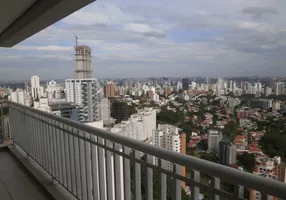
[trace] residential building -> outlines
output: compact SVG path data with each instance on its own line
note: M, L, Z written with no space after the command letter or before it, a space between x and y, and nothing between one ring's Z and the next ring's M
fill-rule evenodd
M109 130L112 132L117 133L129 138L131 138L139 141L143 141L147 138L143 135L145 135L145 130L144 121L139 119L133 119L132 121L130 120L123 121L115 125L114 126L114 127Z
M182 89L185 90L189 90L190 80L189 78L183 78L182 81Z
M33 107L39 110L40 110L51 113L51 110L48 103L48 99L46 98L40 98L36 101L34 101L34 103Z
M147 90L146 95L148 99L152 99L153 97L153 92L152 91L148 91Z
M150 138L152 137L152 134L153 130L156 130L156 110L155 110L151 108L145 108L137 111L139 112L135 114L132 114L130 117L131 121L138 120L143 120L144 126L144 131L143 139Z
M113 82L108 82L104 87L104 97L107 98L111 97L115 97L115 86Z
M282 182L286 183L286 163L282 162L278 165L278 180Z
M21 89L17 89L11 93L10 98L11 101L25 105L24 91Z
M112 103L111 108L111 114L112 118L116 119L117 123L122 122L120 121L128 120L128 116L129 110L127 103L120 101L116 101Z
M223 140L219 142L219 160L220 164L227 165L227 166L231 165L236 164L236 146L229 142L230 141Z
M38 76L32 76L31 79L31 88L32 98L36 99L41 97L42 93L41 95L40 80Z
M98 116L97 120L101 120L105 121L110 119L111 118L111 114L110 101L106 98L102 98L104 99L101 99L98 105Z
M217 130L209 130L208 135L208 151L211 152L215 152L217 155L219 152L219 143L222 139L222 134Z
M266 87L265 90L265 96L268 96L272 94L272 90L274 90L270 87Z
M50 109L52 114L66 118L74 120L77 120L77 106L71 103L66 102L64 103L59 103L49 104Z
M237 116L240 120L240 118L248 118L249 114L249 112L245 110L240 110L237 112Z
M66 95L66 100L69 102L76 104L78 107L78 120L81 122L91 122L96 121L96 120L98 113L98 101L97 97L98 85L97 79L93 78L89 78L91 79L66 79L65 81Z
M154 131L153 130L152 142L153 140L153 145L167 149L173 151L180 152L181 150L181 143L180 139L179 128L175 126L167 124L158 124L158 129ZM173 163L169 162L170 161L161 160L161 165L163 169L165 169L169 171L173 171ZM158 158L154 157L153 162L156 165L160 164Z
M53 103L56 104L59 100L60 99L65 100L64 86L62 83L62 85L57 83L57 82L52 80L47 83L46 91L48 100L49 100L49 103Z

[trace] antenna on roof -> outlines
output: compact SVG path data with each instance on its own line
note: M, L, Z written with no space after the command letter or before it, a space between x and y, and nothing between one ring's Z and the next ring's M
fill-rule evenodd
M75 37L76 42L76 46L78 46L78 38L73 32L73 34Z

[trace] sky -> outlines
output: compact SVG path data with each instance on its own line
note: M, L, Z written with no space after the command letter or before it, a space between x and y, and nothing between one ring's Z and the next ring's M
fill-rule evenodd
M75 67L73 47L75 43L74 34L79 38L79 44L91 46L92 50L92 66L94 76L98 78L131 78L173 76L286 76L286 14L285 10L286 0L180 0L176 1L166 0L98 0L11 48L0 48L0 80L25 80L35 74L46 80L51 79L73 78Z

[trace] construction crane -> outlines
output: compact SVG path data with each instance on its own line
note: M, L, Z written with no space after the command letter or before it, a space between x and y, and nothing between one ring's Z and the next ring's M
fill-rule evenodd
M76 42L76 46L78 46L78 38L73 32L73 34L75 37Z

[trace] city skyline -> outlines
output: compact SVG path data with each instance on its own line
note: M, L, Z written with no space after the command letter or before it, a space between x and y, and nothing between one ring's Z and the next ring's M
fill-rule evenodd
M163 0L155 1L134 2L129 0L113 1L107 0L103 2L98 1L77 12L35 35L11 49L0 49L0 80L12 80L27 79L36 73L44 79L62 79L72 77L72 72L75 68L75 63L73 59L74 33L79 37L79 44L91 46L92 52L92 62L93 76L100 78L110 78L164 76L186 76L184 74L212 76L241 76L246 74L250 76L275 76L283 74L286 70L284 66L285 59L283 53L286 49L285 42L285 25L281 24L285 14L282 10L286 2L281 1L271 2L266 0L249 2L245 0L232 2L221 0L212 5L207 1L194 2L181 0L180 4Z

